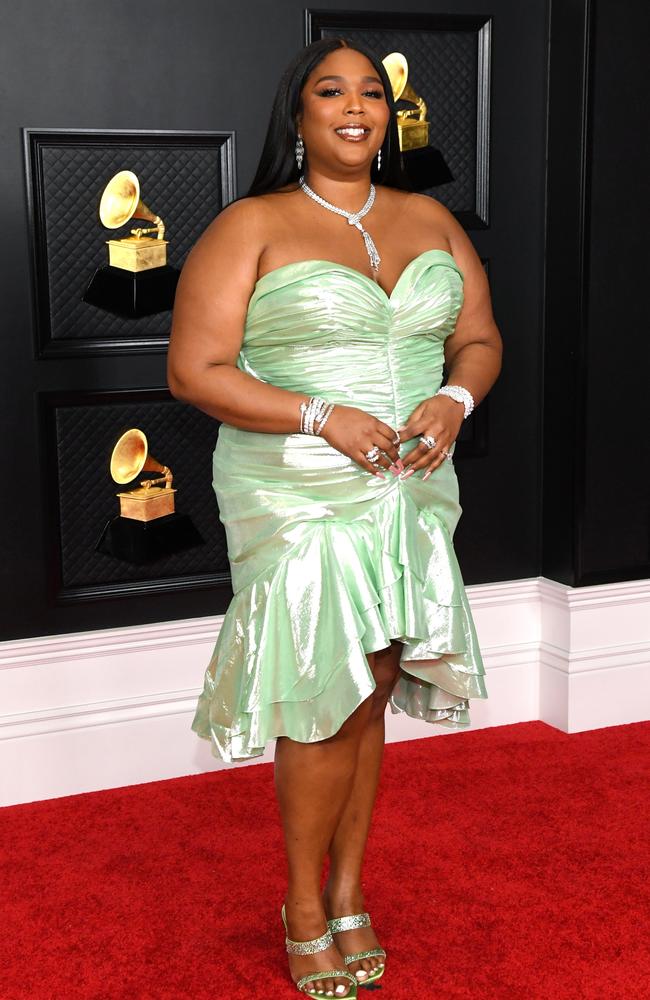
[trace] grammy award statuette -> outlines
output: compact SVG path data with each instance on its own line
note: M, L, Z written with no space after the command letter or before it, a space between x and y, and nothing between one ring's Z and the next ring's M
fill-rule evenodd
M83 301L115 314L135 318L172 309L179 272L167 264L167 245L164 221L143 203L140 196L140 186L136 174L129 170L121 170L109 181L101 197L98 214L102 223L107 229L119 229L132 219L148 221L152 226L132 228L129 235L120 239L108 240L108 264L98 269L90 281L83 296Z
M117 493L120 503L120 514L106 524L96 548L99 552L136 564L147 563L205 542L189 516L175 512L175 490L172 486L173 476L169 467L162 464L150 454L146 435L140 429L132 428L121 435L112 450L109 466L112 479L121 486L130 483L143 472L159 472L160 478L144 478L135 488Z
M427 118L427 108L424 99L416 93L409 81L409 66L405 55L399 52L391 52L382 61L390 81L393 96L397 109L396 114L400 149L404 168L414 190L421 191L454 180L453 176L439 149L429 145L429 122Z

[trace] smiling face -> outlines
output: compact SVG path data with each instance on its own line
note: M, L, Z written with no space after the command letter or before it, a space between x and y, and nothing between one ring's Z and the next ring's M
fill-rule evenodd
M328 173L341 169L347 173L368 169L383 142L390 115L381 80L371 62L361 53L347 47L338 49L326 56L310 74L302 91L302 110L298 117L298 131L302 134L309 167Z

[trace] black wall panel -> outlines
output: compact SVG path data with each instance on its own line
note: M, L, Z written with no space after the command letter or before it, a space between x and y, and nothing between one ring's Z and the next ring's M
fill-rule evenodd
M650 144L645 120L648 103L647 42L650 35L650 7L635 0L559 0L553 3L551 20L545 318L543 504L542 572L551 578L577 586L650 577L650 479L647 374L650 367L646 286L650 257L642 214L648 195Z
M111 0L64 0L49 6L35 0L25 0L0 12L0 59L4 80L0 130L0 195L3 211L1 268L2 334L0 338L0 466L6 477L0 522L1 634L9 638L206 615L224 610L229 595L222 586L61 603L52 595L52 508L58 489L49 464L40 403L44 394L95 393L164 388L165 354L114 352L107 356L37 357L34 345L35 313L32 293L22 129L181 130L235 133L238 193L245 191L255 168L279 74L304 40L305 6L295 0L230 4L217 0L138 0ZM495 312L505 342L505 369L490 398L488 448L458 461L463 515L455 538L467 584L536 575L540 569L541 404L544 232L544 176L547 27L547 0L492 0L487 10L468 0L411 0L409 11L490 16L492 53L489 228L469 232L480 255L489 262ZM400 8L392 0L354 0L353 9L388 12ZM209 462L203 472L207 484L212 476ZM107 495L114 493L106 476Z
M230 577L224 528L219 519L214 517L215 501L211 479L204 472L209 468L218 424L205 413L172 399L166 391L146 390L137 392L42 394L42 433L47 455L48 481L55 488L49 491L48 562L52 584L50 595L54 601L89 600L121 593L132 594L145 588L149 593L214 584L229 585ZM137 565L97 550L97 543L107 522L118 515L119 503L116 494L123 488L113 482L106 461L120 433L134 427L145 428L151 455L160 463L170 468L174 478L176 512L190 516L203 542ZM142 473L137 479L156 478L157 472Z
M648 400L648 375L650 371L650 325L646 290L650 260L645 226L640 222L649 198L650 133L647 127L648 45L650 38L650 6L629 1L618 4L596 4L594 10L590 146L588 331L584 356L585 384L584 521L582 531L579 570L581 582L650 576L650 462Z
M196 240L214 217L215 207L227 204L233 196L234 138L231 133L141 132L25 129L25 149L32 244L38 353L44 356L73 356L80 353L105 354L115 350L166 349L171 323L171 309L138 318L119 316L84 301L83 294L92 274L106 263L106 238L120 239L129 235L133 220L110 232L102 225L97 212L98 199L108 179L121 170L136 165L142 200L164 206L168 265L179 271Z

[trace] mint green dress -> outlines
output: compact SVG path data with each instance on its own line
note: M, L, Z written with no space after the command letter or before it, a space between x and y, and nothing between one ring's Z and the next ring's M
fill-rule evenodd
M192 727L198 735L212 741L213 753L228 762L259 756L271 738L284 735L303 743L332 736L376 686L365 654L388 647L393 637L403 643L400 676L391 699L391 710L454 730L469 725L469 698L487 698L482 659L452 539L461 512L455 468L447 459L423 482L421 469L407 479L375 477L316 435L249 432L223 423L214 453L213 484L226 534L234 596L226 612L207 671ZM390 297L372 279L347 266L319 259L283 265L259 279L249 304L238 367L261 380L283 388L365 410L395 428L403 425L417 404L437 391L442 379L444 341L453 331L463 300L463 276L450 253L436 249L421 253L404 269ZM400 447L402 456L419 442L415 438Z

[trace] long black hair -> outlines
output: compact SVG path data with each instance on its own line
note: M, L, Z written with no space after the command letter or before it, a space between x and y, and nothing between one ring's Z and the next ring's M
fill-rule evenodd
M254 196L272 192L298 180L300 173L295 159L296 129L296 118L301 109L301 93L307 79L316 66L330 53L344 47L360 52L369 60L382 82L390 116L381 150L381 167L378 171L375 158L371 168L372 182L403 189L410 188L402 168L395 108L391 84L384 66L375 53L355 41L335 37L317 40L301 50L286 69L280 81L273 105L269 124L258 167L246 196Z

